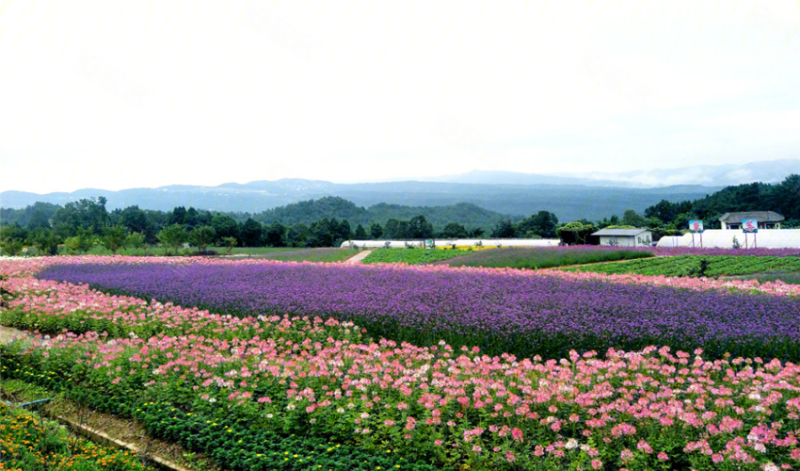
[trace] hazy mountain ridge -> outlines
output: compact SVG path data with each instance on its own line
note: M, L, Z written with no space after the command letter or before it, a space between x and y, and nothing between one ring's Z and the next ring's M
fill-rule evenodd
M669 169L636 170L625 172L564 172L552 174L539 174L504 171L494 171L474 170L461 174L419 178L418 181L435 182L486 184L519 184L526 185L537 184L578 185L608 187L643 188L655 188L680 185L727 186L758 181L765 183L777 183L790 174L800 172L800 159L781 159L777 160L743 164L709 165L701 165Z
M257 213L281 206L327 196L338 196L367 207L382 203L409 206L447 206L462 203L471 203L485 209L504 214L526 216L542 210L553 211L562 222L581 218L598 219L616 214L621 215L627 208L640 212L663 199L674 202L701 198L721 188L716 187L682 186L651 189L591 187L576 185L501 185L423 182L403 182L344 184L316 181L293 179L292 180L260 181L239 184L231 183L213 187L174 185L170 187L129 189L117 191L84 189L69 193L54 193L43 195L13 191L0 192L0 208L22 208L39 201L63 205L83 198L105 196L109 210L135 205L143 209L170 210L177 206L194 207L200 209Z

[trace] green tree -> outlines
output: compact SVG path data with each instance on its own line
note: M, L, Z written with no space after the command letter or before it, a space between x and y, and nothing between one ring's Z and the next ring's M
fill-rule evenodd
M101 234L103 230L109 223L109 215L105 207L107 200L103 196L96 198L85 198L75 202L67 203L64 207L57 210L52 217L52 223L55 227L60 224L65 224L71 227L74 235L78 228L88 229L95 235Z
M592 233L596 232L598 228L591 224L584 224L576 220L556 229L558 236L565 245L584 245L588 243L589 237Z
M244 247L256 247L262 245L263 228L260 223L249 217L242 226L240 234L241 234L241 240Z
M206 248L215 240L216 233L212 226L197 226L189 235L189 242L198 248L201 252L205 252Z
M281 247L286 246L287 242L286 231L286 227L276 220L271 225L266 228L264 232L264 238L266 245L273 247Z
M375 240L380 239L383 234L383 229L379 223L372 223L370 226L370 233L371 237Z
M492 231L491 236L493 238L513 238L516 236L516 232L514 226L509 219L504 219L499 221Z
M425 239L433 237L433 227L431 223L427 221L423 215L419 215L414 217L408 222L407 237L418 239Z
M79 228L77 232L77 236L78 250L81 253L86 253L92 249L96 244L97 240L96 237L90 228Z
M647 226L647 219L644 217L638 214L633 210L629 209L624 212L622 220L622 224L632 226L636 228L642 228Z
M309 232L309 227L302 223L299 223L292 225L287 234L287 244L293 247L305 247L306 245Z
M51 227L49 220L45 212L41 209L36 209L38 210L34 211L27 225L29 229L43 228L44 229L50 229Z
M464 238L468 237L468 233L465 227L460 224L455 222L451 222L446 225L442 233L443 237L448 238Z
M234 248L237 246L238 242L236 238L232 237L223 237L222 242L226 248L226 254L231 255Z
M333 232L334 236L334 241L333 246L339 246L344 241L352 239L351 227L349 222L346 219L341 221Z
M1 240L0 243L0 248L2 248L2 256L17 256L22 252L24 245L24 240L19 238L13 237L9 237Z
M515 231L517 235L526 235L529 233L545 238L553 238L557 237L556 230L558 220L554 213L546 211L539 211L539 212L517 223L515 227Z
M32 244L37 250L37 254L43 256L50 256L58 254L58 245L60 241L54 234L51 229L45 229L40 227L33 231L31 238Z
M147 244L145 235L141 232L133 232L128 235L126 245L136 250L143 249L146 256L147 250L148 244Z
M331 232L331 222L326 218L324 218L311 224L309 228L309 232L307 238L307 245L311 247L330 247L333 243L333 235ZM336 226L338 229L338 224Z
M485 232L483 228L479 227L473 229L468 231L468 236L471 238L481 238L484 234Z
M231 217L226 215L219 214L212 217L211 224L216 233L218 240L222 241L222 239L230 237L238 239L240 236L240 227L236 220Z
M178 224L179 225L184 225L186 217L187 209L183 206L175 207L170 215L168 223L170 225Z
M105 228L103 235L100 240L102 245L112 252L112 254L116 254L116 251L124 247L127 242L127 229L121 225L116 225Z
M173 224L162 229L157 235L158 240L165 247L165 255L169 254L167 249L172 248L176 254L181 245L187 241L188 235L185 229L179 224Z
M368 237L367 233L364 227L360 224L358 224L355 231L354 236L355 240L366 240Z

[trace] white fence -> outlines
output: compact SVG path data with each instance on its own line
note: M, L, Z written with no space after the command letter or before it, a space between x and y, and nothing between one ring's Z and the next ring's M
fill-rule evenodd
M487 246L526 247L547 247L558 246L560 239L445 239L434 239L436 246L444 247L453 245L460 246L476 246L480 245ZM424 247L424 240L354 240L342 242L341 247L348 247L352 246L360 248L403 248L408 246L419 247Z

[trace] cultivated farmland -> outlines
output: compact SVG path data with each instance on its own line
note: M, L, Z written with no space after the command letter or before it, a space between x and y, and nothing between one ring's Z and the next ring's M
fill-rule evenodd
M91 408L142 424L151 436L178 443L192 453L204 453L223 469L363 469L726 469L766 469L799 464L798 434L800 426L800 290L778 283L637 275L436 266L343 266L338 264L119 257L72 257L2 262L3 324L49 336L46 341L2 346L2 378L32 383Z

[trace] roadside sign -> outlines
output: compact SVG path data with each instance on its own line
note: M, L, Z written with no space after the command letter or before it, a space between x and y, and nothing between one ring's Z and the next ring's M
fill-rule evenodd
M756 219L743 219L742 222L742 229L744 233L758 233L758 223Z
M434 248L434 243L433 239L426 239L425 242L425 247L428 248Z
M689 222L689 226L690 232L695 233L702 233L704 230L703 225L703 221L699 220L690 220Z

